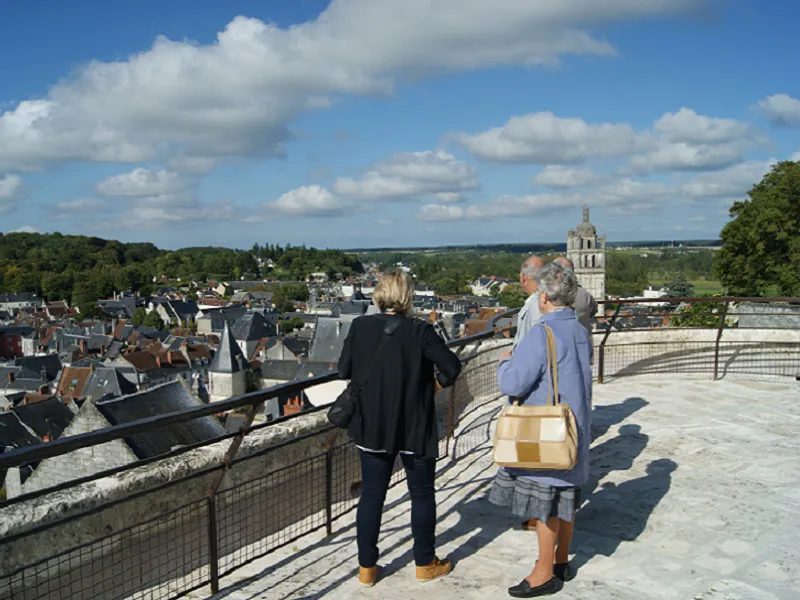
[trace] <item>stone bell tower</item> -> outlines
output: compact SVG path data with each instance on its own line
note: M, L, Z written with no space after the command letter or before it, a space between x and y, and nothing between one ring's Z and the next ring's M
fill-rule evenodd
M582 222L573 230L569 231L567 239L567 257L575 264L575 272L579 283L598 301L605 299L606 279L606 243L605 236L598 236L595 228L589 220L589 207L584 205Z

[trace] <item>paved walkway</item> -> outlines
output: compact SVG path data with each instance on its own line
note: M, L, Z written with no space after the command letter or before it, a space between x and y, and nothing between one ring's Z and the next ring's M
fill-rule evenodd
M574 547L578 576L557 595L562 598L602 600L794 600L800 597L800 383L690 380L649 376L626 378L595 388L595 410L593 423L592 478L579 513ZM403 484L389 493L382 540L384 578L372 589L361 589L355 581L356 553L352 515L343 519L331 539L313 536L235 572L221 582L224 589L215 599L239 600L330 599L409 600L435 598L464 600L508 597L505 590L528 573L536 556L536 535L512 529L515 521L484 499L495 472L487 447L445 468L438 478L440 554L452 557L458 563L452 576L423 586L414 581L409 526L409 508Z

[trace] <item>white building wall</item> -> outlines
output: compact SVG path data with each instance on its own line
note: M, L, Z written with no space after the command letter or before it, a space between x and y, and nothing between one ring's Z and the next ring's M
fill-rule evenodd
M224 400L234 396L238 396L246 393L246 375L244 371L240 371L236 373L221 373L209 372L209 394L211 402Z

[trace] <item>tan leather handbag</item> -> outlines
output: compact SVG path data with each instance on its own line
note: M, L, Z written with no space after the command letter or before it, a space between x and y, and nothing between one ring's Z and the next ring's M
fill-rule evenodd
M546 324L538 323L545 329L547 341L547 376L550 381L548 392L548 404L543 406L525 406L517 399L510 405L503 408L496 427L493 455L495 463L500 466L536 470L570 470L576 466L578 455L578 432L575 417L569 405L560 403L558 384L558 368L556 347L552 330Z

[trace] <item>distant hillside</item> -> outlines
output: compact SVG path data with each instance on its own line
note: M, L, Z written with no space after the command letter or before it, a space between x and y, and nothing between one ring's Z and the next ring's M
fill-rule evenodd
M390 247L356 248L345 249L344 251L361 254L383 252L430 253L461 252L473 250L487 252L532 253L543 253L566 252L566 243L512 243L508 244L447 245L443 246L413 247ZM608 242L608 248L629 247L668 247L681 245L685 247L721 247L721 240L661 240L628 242L624 241Z
M271 260L277 274L287 279L303 280L312 272L322 271L331 276L340 273L347 275L364 270L357 256L337 250L318 250L314 248L255 244L251 250L237 250L215 247L197 247L172 251L162 250L149 243L125 243L93 237L50 234L10 233L0 236L0 292L32 292L51 300L65 299L76 305L90 309L98 299L110 297L114 292L132 290L147 294L165 278L169 281L204 282L211 278L224 280L257 277L261 276L258 260Z

